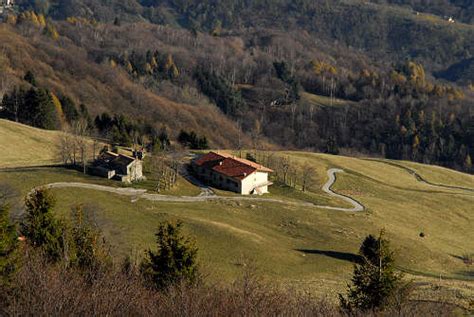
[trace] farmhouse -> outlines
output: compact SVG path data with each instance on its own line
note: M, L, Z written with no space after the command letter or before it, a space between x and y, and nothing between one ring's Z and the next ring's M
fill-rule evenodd
M261 165L245 159L238 158L227 153L217 152L210 152L207 154L203 155L192 162L193 169L199 178L219 188L239 193L243 195L258 194L263 194L268 193L268 186L273 185L268 179L268 174L274 171Z
M133 157L108 151L105 151L100 155L91 168L92 173L98 176L105 177L109 179L116 179L128 183L141 180L143 179L143 162L138 158Z

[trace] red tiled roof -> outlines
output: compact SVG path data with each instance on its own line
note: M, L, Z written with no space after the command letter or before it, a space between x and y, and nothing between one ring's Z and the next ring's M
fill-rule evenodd
M221 161L212 168L215 171L223 175L241 180L245 178L256 171L254 167L244 164L232 158L226 158Z
M256 171L268 172L269 173L274 171L254 162L244 159L238 158L230 154L223 152L210 152L202 156L193 163L201 167L206 167L226 176L242 180L248 176Z
M195 161L194 162L195 165L202 166L207 165L210 163L218 163L218 161L222 160L227 156L224 156L214 152L209 152L209 153L202 156Z
M274 171L260 164L253 162L249 160L244 159L233 156L232 159L233 159L242 163L253 167L259 171L271 173L274 172Z

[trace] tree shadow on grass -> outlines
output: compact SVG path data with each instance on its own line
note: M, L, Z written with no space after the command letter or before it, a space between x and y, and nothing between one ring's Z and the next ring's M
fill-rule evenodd
M463 261L463 263L470 266L471 265L473 265L474 254L465 254L460 256L458 255L450 254L450 256L459 260Z
M471 280L474 279L474 270L464 270L466 271L461 271L457 272L457 274L463 276L461 277L467 278Z
M341 260L347 261L353 263L361 263L361 258L359 255L351 253L346 252L330 251L325 250L305 249L297 249L295 250L306 254L311 254L322 255Z

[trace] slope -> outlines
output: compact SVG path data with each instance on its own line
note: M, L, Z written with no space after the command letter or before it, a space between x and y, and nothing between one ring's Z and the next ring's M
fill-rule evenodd
M80 203L85 205L92 219L100 226L118 259L130 253L139 260L146 248L153 247L153 234L159 221L166 219L182 219L189 233L197 237L201 264L216 280L233 278L248 261L254 261L266 276L287 285L308 288L314 293L332 295L342 290L350 275L360 241L368 234L384 228L396 251L399 269L409 273L419 284L417 296L425 299L434 296L430 284L437 283L436 296L444 296L449 300L467 306L474 291L472 284L472 267L465 262L474 252L471 242L474 238L471 228L473 221L472 206L474 202L470 184L474 184L473 176L437 167L403 162L370 160L301 152L272 152L273 155L287 156L295 167L309 164L314 170L313 203L317 205L348 206L338 196L328 196L322 189L328 179L327 170L331 168L343 169L332 188L337 193L351 197L365 206L365 212L340 211L308 205L305 197L295 191L282 191L277 183L266 198L293 202L283 204L276 201L240 200L234 196L229 199L152 201L84 188L52 188L58 199L57 214L68 217L71 206ZM12 185L20 191L19 200L34 187L57 182L75 182L114 186L119 184L59 168L33 168L28 170L16 169L0 172L0 180ZM52 139L47 135L20 145L16 149L20 154L24 148L37 149L49 146ZM14 124L2 122L4 132L21 131L40 136L42 131L20 127ZM421 182L402 166L409 166L429 181L460 188L450 188ZM0 141L1 149L10 147L15 140L3 137ZM5 125L13 126L13 130L6 130ZM440 278L446 282L434 282Z
M1 119L0 120L0 154L0 168L40 165L54 164L59 162L56 145L59 137L59 132L43 130Z
M36 74L38 85L49 89L57 95L65 94L69 96L78 104L85 104L93 116L106 111L113 114L121 114L153 124L157 127L166 126L174 137L183 129L196 131L200 135L205 135L211 143L217 146L232 146L239 133L235 124L217 109L208 102L199 100L196 104L189 104L172 101L165 97L143 87L141 83L135 81L123 71L108 64L98 63L90 57L90 52L83 48L77 46L67 38L62 38L59 43L42 35L42 31L26 26L14 28L4 23L0 25L0 37L2 41L2 51L0 55L0 65L5 71L0 74L2 78L0 92L7 92L17 85L27 85L22 79L27 70L31 70ZM222 133L209 133L209 127L214 127ZM249 143L248 137L242 136L242 141ZM199 99L198 95L189 99ZM78 32L73 34L78 37Z
M440 64L446 67L462 58L472 54L473 27L469 24L447 22L442 16L452 14L446 10L438 10L439 17L428 13L416 15L413 9L403 6L389 5L384 1L341 0L329 2L325 0L310 1L306 0L296 2L287 0L267 1L244 1L232 0L220 1L217 6L215 1L142 1L140 5L134 2L126 5L113 5L117 0L104 4L89 0L80 0L69 3L64 3L51 9L52 15L58 18L65 18L72 15L81 15L88 18L111 22L117 17L127 21L136 21L146 19L152 23L212 32L227 29L239 32L245 28L269 28L283 30L303 30L309 32L318 39L324 39L330 42L338 41L350 46L366 50L370 54L379 58L387 54L401 62L408 56L422 60L427 65L437 66ZM466 4L467 9L463 9L458 13L472 11ZM418 9L423 4L413 7Z

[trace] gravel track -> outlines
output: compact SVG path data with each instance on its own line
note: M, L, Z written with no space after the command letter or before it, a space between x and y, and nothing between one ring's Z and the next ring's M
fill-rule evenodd
M139 199L143 199L151 201L176 202L200 202L216 200L260 202L268 202L288 205L308 207L351 212L360 212L365 210L364 206L352 198L334 192L331 188L336 181L336 174L344 172L342 169L329 169L327 173L329 180L323 185L322 190L331 196L346 201L354 206L351 208L347 208L319 205L307 202L295 202L278 199L240 196L242 197L231 197L211 195L187 196L177 196L154 194L147 193L146 190L130 188L119 188L94 184L73 182L61 182L53 183L41 186L47 188L75 188L95 190L131 197L134 202Z

